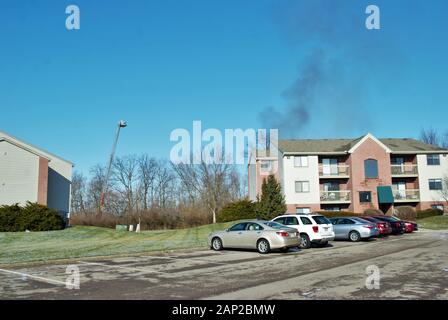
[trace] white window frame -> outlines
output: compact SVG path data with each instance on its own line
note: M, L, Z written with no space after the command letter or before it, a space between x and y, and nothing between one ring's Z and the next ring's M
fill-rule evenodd
M440 191L444 189L443 183L443 179L439 178L434 178L432 179L428 179L428 187L430 191ZM431 181L440 181L441 189L431 189Z
M308 156L294 156L294 167L308 167L309 165L309 161Z
M426 160L428 161L426 161L428 166L440 166L440 154L427 154L426 156ZM430 165L429 161L429 157L435 157L433 156L437 156L438 162L438 164L431 163Z
M310 182L308 181L295 181L295 193L309 193L310 191ZM297 187L299 183L301 186L301 192L300 190L299 192ZM305 184L307 187L308 188L304 188Z

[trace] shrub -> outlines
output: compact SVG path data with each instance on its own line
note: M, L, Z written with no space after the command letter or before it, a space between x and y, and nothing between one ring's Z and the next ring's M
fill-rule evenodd
M415 221L416 219L416 210L411 206L400 206L395 208L394 215L395 216L400 219L404 220Z
M364 211L364 215L384 215L384 214L381 210L377 209L370 208L365 210Z
M27 230L34 231L41 231L60 230L65 227L65 223L58 211L39 204L28 202L24 208L16 204L9 206L4 206L0 207L0 232L18 232Z
M123 215L115 215L104 212L100 215L95 212L77 213L71 214L70 223L74 225L91 226L111 228L115 229L116 224L135 225L140 222L141 230L175 229L182 228L193 227L212 223L212 217L210 213L203 210L203 208L186 208L181 207L171 210L159 208L151 208L137 212L127 213Z
M356 216L361 216L361 214L353 212L347 211L316 211L316 213L318 213L328 218L337 217Z
M256 204L249 200L239 200L241 201L236 201L228 204L222 208L222 210L218 213L217 220L219 222L226 222L244 219L251 219L256 218L257 214L256 213Z
M430 209L429 209L421 211L417 211L416 214L417 219L421 219L435 216L439 216L443 215L443 211L438 209L434 209L432 208Z

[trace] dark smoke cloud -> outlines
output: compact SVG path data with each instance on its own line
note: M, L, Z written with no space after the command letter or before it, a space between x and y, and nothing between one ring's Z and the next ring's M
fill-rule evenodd
M368 111L364 109L368 88L366 81L374 70L384 68L384 62L393 59L398 62L397 54L390 42L385 38L384 33L367 31L364 25L366 16L364 12L368 2L357 0L287 0L273 8L273 19L283 38L291 45L308 53L304 59L299 62L298 76L291 86L282 93L286 105L281 108L272 106L264 108L259 114L260 120L265 128L278 128L280 137L285 138L299 137L313 120L320 121L325 118L333 120L328 123L334 123L335 134L347 134L370 125L366 121Z

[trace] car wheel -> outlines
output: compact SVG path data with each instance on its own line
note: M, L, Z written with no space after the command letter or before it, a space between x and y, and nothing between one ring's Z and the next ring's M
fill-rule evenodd
M350 241L354 242L358 242L361 238L360 234L356 231L352 231L349 233L349 237Z
M311 242L308 235L306 234L301 234L300 237L300 243L299 247L302 249L309 249L311 246Z
M264 239L262 239L258 241L257 245L257 249L259 253L264 254L268 253L270 250L270 246L268 241Z
M222 242L220 238L216 237L212 239L212 246L211 246L213 250L218 251L222 250L223 248Z

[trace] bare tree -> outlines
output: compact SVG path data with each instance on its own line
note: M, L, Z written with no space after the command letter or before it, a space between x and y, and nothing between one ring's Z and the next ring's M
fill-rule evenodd
M138 172L139 162L137 156L131 155L117 158L114 162L113 167L113 179L117 184L117 191L122 194L126 204L126 210L130 212L138 211L138 200L137 196L138 176Z
M87 200L86 194L87 192L86 177L82 173L75 171L72 178L71 187L71 207L72 211L76 213L80 212L84 213L86 212Z
M154 188L154 184L158 165L156 160L154 158L150 158L147 154L143 154L138 160L138 176L140 183L140 188L142 205L144 210L147 210L149 205L149 200L148 198L152 189Z
M212 215L213 223L216 223L216 216L219 210L228 202L232 200L231 191L232 187L232 183L235 184L234 177L232 180L232 167L228 164L217 161L217 163L208 164L202 161L200 164L187 164L183 163L172 165L175 171L180 179L180 181L190 193L190 197L194 199L198 197L207 208Z
M440 144L440 140L438 132L433 128L428 128L430 129L422 129L420 135L420 139L422 142L436 146L439 146Z
M89 206L93 211L99 210L101 203L101 196L103 189L105 181L105 168L100 165L95 165L90 171L91 178L88 185L88 195L87 199L88 199Z
M163 160L157 161L157 166L155 176L155 188L153 191L153 198L157 199L157 206L161 208L167 208L170 203L174 203L175 191L175 177L171 169L168 165L167 161Z
M443 135L441 139L441 145L439 145L443 148L447 148L448 150L448 131L446 131Z

